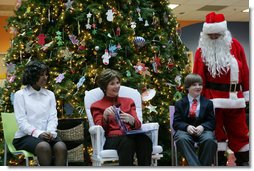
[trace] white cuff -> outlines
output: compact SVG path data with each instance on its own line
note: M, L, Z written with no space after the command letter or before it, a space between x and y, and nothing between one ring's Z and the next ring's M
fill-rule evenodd
M249 91L245 91L244 93L243 91L243 95L244 97L246 102L249 102Z

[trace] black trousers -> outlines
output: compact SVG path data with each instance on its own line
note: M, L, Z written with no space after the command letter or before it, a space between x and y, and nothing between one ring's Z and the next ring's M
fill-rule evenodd
M127 135L111 137L107 137L105 142L104 149L116 149L119 157L119 165L122 166L133 166L133 165L134 156L135 152L138 160L138 165L141 166L150 166L151 164L152 145L152 141L151 140L147 135L143 134L137 134L133 135Z

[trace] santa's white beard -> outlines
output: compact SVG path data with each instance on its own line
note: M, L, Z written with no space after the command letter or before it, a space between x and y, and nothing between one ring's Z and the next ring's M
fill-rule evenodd
M210 39L208 35L201 32L200 36L199 45L200 49L201 47L203 61L208 68L208 70L212 76L213 77L219 76L224 73L227 73L229 69L230 65L230 58L232 58L232 56L230 53L232 37L229 31L225 31L222 36L215 40Z

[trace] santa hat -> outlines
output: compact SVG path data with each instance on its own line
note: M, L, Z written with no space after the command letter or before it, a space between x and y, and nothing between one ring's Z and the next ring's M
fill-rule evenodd
M206 20L204 24L203 25L203 33L208 34L219 33L227 30L227 22L226 22L223 14L217 14L214 12L209 13L206 17Z

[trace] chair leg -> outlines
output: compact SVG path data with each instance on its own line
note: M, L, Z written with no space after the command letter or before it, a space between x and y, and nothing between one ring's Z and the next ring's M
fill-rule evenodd
M178 166L178 155L177 148L176 144L174 145L175 149L174 147L175 152L174 150L175 158L175 166Z
M26 166L29 166L29 157L26 157Z
M4 166L7 166L7 156L8 150L6 142L4 142Z

